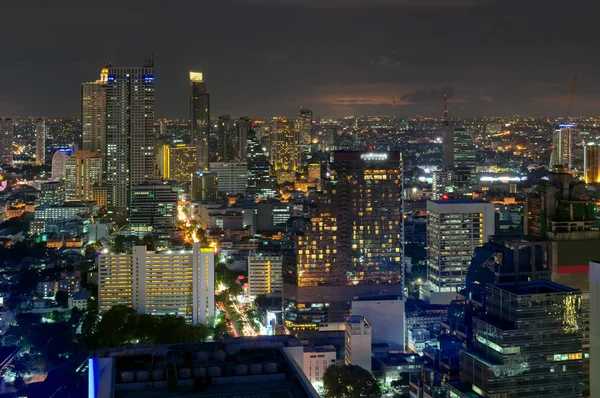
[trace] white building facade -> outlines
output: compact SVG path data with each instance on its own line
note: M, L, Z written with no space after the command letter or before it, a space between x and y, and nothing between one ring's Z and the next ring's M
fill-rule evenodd
M437 200L427 202L427 284L425 290L421 293L433 304L446 304L455 298L457 288L464 286L467 272L472 258L475 247L482 246L495 231L494 204L480 200Z
M345 365L356 365L361 367L370 372L371 372L371 364L372 350L371 346L372 342L371 335L371 326L364 316L353 315L348 318L346 323L345 334Z
M99 311L106 310L117 304L129 305L141 314L163 315L170 314L184 317L189 324L209 324L215 316L214 287L214 248L201 248L199 243L193 243L192 250L182 251L165 251L161 252L147 251L146 246L135 246L131 254L103 254L98 257L99 283Z

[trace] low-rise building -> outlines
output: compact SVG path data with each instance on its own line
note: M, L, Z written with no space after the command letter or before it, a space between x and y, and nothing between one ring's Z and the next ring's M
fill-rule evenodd
M86 311L88 308L88 301L91 296L91 292L88 290L81 290L77 292L72 296L68 300L68 305L69 309L78 308L79 310Z

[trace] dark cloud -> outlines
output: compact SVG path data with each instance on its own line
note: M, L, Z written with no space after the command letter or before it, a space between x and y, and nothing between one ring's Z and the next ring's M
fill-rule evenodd
M565 115L572 75L580 75L572 115L596 114L600 96L600 31L596 27L600 1L580 0L574 8L559 0L180 0L167 3L163 0L86 2L78 0L3 2L3 30L7 32L0 42L0 115L76 116L80 111L80 82L98 79L101 68L110 60L116 65L140 65L148 54L155 54L157 116L164 117L187 117L189 107L187 70L203 71L210 92L212 113L263 117L295 114L300 105L311 105L317 115L369 114L440 115L445 85L455 90L445 92L452 97L448 104L452 115L505 115L510 114Z
M287 6L317 8L360 8L383 7L404 7L408 6L429 7L433 6L440 7L451 7L480 6L488 3L492 0L238 0L247 4L256 5Z
M432 91L420 90L405 94L400 98L403 100L410 103L419 103L434 102L438 102L443 99L443 96L446 95L449 100L454 96L454 89L450 87L446 86L441 90L430 90Z

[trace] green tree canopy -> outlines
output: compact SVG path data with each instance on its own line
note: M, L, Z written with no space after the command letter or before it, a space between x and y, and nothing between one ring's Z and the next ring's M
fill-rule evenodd
M325 398L358 398L362 397L373 398L381 396L381 390L377 381L371 373L361 367L354 365L345 365L341 366L331 366L327 368L323 376L324 391L323 394Z

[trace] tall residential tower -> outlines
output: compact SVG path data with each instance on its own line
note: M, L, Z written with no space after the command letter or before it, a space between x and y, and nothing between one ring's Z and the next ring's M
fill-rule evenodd
M14 124L10 118L0 118L0 165L2 164L13 165L13 154L14 132Z
M116 67L109 65L107 73L106 139L107 145L107 198L109 207L118 212L124 214L130 202L130 188L154 177L155 171L154 136L154 114L155 110L154 95L154 79L152 63L142 67Z
M207 91L206 84L203 79L203 74L199 72L195 72L189 71L190 85L190 109L191 131L191 144L196 147L198 168L201 170L207 170L209 165L209 144L210 122L210 97Z

